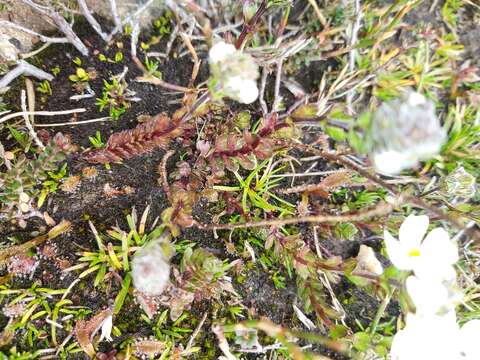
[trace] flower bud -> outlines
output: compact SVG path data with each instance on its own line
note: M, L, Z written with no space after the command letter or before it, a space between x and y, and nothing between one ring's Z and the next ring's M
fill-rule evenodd
M434 103L417 92L409 92L403 96L382 104L374 114L370 125L369 134L373 148L371 155L374 166L378 172L386 174L396 174L415 165L420 161L427 160L438 154L446 139L446 133L436 116Z

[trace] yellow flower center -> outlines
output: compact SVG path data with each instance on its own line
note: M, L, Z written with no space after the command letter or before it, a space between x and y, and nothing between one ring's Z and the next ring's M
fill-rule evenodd
M420 256L420 250L418 249L411 249L408 255L411 257L416 257Z

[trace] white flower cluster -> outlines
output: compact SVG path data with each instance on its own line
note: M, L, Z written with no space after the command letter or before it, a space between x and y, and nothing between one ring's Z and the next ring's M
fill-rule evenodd
M371 123L370 134L373 144L372 161L377 171L384 174L396 174L415 165L420 161L427 160L437 155L446 139L446 134L435 113L435 104L417 92L409 92L402 97L382 104L374 114Z
M259 94L256 81L258 77L258 67L254 60L251 56L236 49L232 44L228 44L224 42L218 42L209 50L209 60L211 76L211 90L215 97L222 97L227 96L239 102L247 104L254 102L257 98Z
M425 237L429 224L429 217L410 215L405 220L399 229L399 240L393 238L391 234L385 230L385 242L388 255L394 266L401 270L414 272L406 280L406 290L416 309L414 313L408 313L406 317L406 326L395 335L392 344L390 355L392 360L424 360L428 359L443 360L480 360L480 348L477 343L480 330L480 320L471 320L460 328L457 323L455 305L460 299L461 294L457 287L454 265L458 260L458 251L456 246L450 239L446 231L441 228L434 229Z

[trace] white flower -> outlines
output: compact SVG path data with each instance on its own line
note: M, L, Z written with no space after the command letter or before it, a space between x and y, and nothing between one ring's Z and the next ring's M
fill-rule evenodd
M437 228L433 230L424 238L426 232L429 224L429 218L424 215L420 216L410 215L405 220L401 226L399 232L399 240L397 240L385 229L384 236L387 252L390 259L394 266L401 270L413 270L418 277L445 280L451 279L455 277L455 271L452 266L458 261L458 251L454 243L450 240L447 232L441 228Z
M259 92L257 86L256 81L249 79L244 79L239 76L235 76L228 79L225 84L224 91L227 93L231 94L230 96L235 99L238 99L238 101L245 104L249 104L253 102L257 99Z
M253 102L258 98L259 92L256 81L258 77L258 66L250 55L236 49L233 45L222 42L219 42L212 47L209 52L209 59L211 76L210 89L213 97L219 99L226 96L242 103L248 104Z
M112 329L113 325L113 320L112 315L109 315L103 322L101 326L101 335L99 341L100 342L104 340L104 339L107 341L112 341L111 334Z
M430 279L421 279L415 276L409 276L406 280L406 289L416 308L416 315L441 315L453 311L457 302L461 299L461 295L456 289L455 279L451 280L433 281Z
M480 331L480 320L476 319L477 320L471 320L462 326L460 330L460 341L461 351L463 355L462 359L469 360L480 360L480 347L478 343L479 339Z
M147 295L156 296L162 293L169 281L170 273L170 268L169 259L172 252L170 244L162 241L162 238L153 240L137 252L134 257L132 263L132 278L134 287Z
M217 43L213 46L212 47L209 52L209 60L212 62L221 62L227 60L229 56L237 51L234 45L226 43L222 41Z
M407 315L405 328L401 330L394 336L390 352L391 360L461 360L458 328L454 311L442 316L422 316L411 314Z
M405 169L412 168L420 161L429 159L437 155L446 139L446 132L441 126L435 112L435 104L418 93L410 91L399 98L382 104L373 115L369 132L372 149L371 158L377 172L388 174L396 174Z

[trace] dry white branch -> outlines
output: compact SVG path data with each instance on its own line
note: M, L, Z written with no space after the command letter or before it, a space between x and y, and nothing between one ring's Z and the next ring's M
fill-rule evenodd
M109 40L117 33L122 30L122 28L125 24L136 21L138 19L139 19L143 12L146 11L155 0L148 0L143 4L138 7L136 11L128 15L117 25L115 27L112 31L108 36Z
M65 37L48 37L31 30L20 25L6 20L0 20L0 27L9 27L26 33L37 37L40 41L48 43L67 43L70 41Z
M81 12L86 19L94 30L95 30L104 41L108 41L108 34L104 33L100 25L89 10L85 0L77 0L77 2L79 6Z
M59 30L63 32L68 40L82 55L87 56L89 52L88 48L87 48L73 30L70 24L58 13L50 6L46 6L40 5L30 0L21 0L21 1L35 10L39 13L47 17L52 20Z
M58 111L37 111L35 112L25 111L9 114L0 118L0 123L2 123L13 118L20 117L26 115L47 116L68 115L68 114L85 112L87 110L84 108L79 108L75 109ZM34 126L42 126L37 124Z
M73 126L80 125L98 122L102 122L106 121L111 120L111 117L102 117L100 118L92 119L80 121L70 122L55 123L47 124L36 124L33 126L38 127L52 127Z
M51 81L54 77L50 74L34 66L23 60L19 60L16 67L8 72L0 81L0 93L4 92L8 89L8 85L16 78L21 75L33 76L41 80L46 80Z
M140 24L138 20L138 19L133 22L132 21L131 41L131 55L132 57L136 57L137 55L137 45L140 32Z
M25 90L22 89L21 94L21 107L23 111L23 117L25 121L26 126L31 137L39 148L43 150L45 149L45 147L38 137L36 133L33 128L32 124L29 118L29 116L33 116L34 111L27 111L27 105L26 94ZM30 80L30 86L28 83L29 79L27 79L27 87L32 86L33 88L33 85ZM32 113L28 116L27 113Z
M110 6L114 23L116 27L122 27L120 17L118 13L118 8L116 2L116 0L109 0L110 2Z

